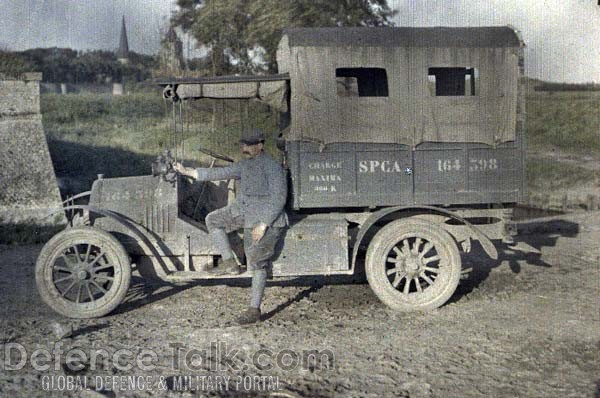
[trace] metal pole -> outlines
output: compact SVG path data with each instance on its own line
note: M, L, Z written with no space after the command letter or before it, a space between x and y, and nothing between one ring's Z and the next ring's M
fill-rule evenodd
M174 151L175 162L177 162L177 155L176 140L177 128L176 117L175 102L173 102L172 107L173 126L172 143Z
M182 111L183 105L182 100L180 100L179 103L179 117L181 134L180 141L180 158L183 162L183 148L185 137L184 126L183 113L183 109Z

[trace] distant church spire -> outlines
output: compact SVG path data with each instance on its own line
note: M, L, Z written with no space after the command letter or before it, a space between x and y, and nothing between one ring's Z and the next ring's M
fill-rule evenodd
M120 36L119 47L116 54L119 61L125 63L128 61L129 53L129 49L126 28L124 15L122 19L122 24Z

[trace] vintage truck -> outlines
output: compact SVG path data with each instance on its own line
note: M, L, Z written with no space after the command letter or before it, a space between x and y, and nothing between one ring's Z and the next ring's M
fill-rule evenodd
M164 97L176 105L201 98L259 100L279 111L281 128L278 139L289 178L289 225L271 270L273 277L353 274L360 263L374 292L386 306L399 310L428 310L444 304L454 293L461 275L461 251L468 254L476 241L493 260L498 256L493 240L510 244L516 231L511 221L513 207L525 197L525 122L523 78L523 41L512 27L444 28L302 28L285 30L277 51L278 74L164 80ZM45 244L36 264L36 281L41 296L50 307L68 317L97 317L109 313L125 298L133 268L145 277L178 282L215 277L205 271L220 261L202 221L207 212L234 199L235 184L228 182L194 184L172 170L178 150L177 126L175 122L174 146L154 163L152 175L121 178L98 178L90 190L68 200L62 210L69 215L70 225ZM216 159L232 161L227 157L202 149ZM247 273L226 278L248 277ZM207 198L221 198L221 204Z

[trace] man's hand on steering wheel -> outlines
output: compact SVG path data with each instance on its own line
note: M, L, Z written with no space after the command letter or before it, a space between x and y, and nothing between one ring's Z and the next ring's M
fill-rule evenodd
M183 166L180 162L175 162L173 165L174 169L181 175L188 176L186 177L196 178L196 169L188 167Z
M251 233L252 239L253 241L257 242L261 240L265 233L267 229L267 224L263 223L260 223L253 228Z
M195 179L197 176L196 169L183 166L180 162L174 162L173 167L178 174L189 177ZM203 148L197 148L199 151L209 155L214 159L219 159L233 164L234 160L224 155L221 155L207 149ZM213 159L213 164L209 167L213 167L214 163Z

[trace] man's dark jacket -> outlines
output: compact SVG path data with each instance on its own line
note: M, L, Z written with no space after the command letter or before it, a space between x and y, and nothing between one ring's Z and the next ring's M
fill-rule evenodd
M209 181L233 179L240 179L241 191L236 196L236 201L230 205L234 214L238 211L240 215L244 215L244 228L251 228L263 222L270 227L284 227L289 223L284 208L287 196L287 181L283 166L263 151L253 158L240 161L226 167L210 168L198 168L196 172L198 181Z

